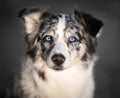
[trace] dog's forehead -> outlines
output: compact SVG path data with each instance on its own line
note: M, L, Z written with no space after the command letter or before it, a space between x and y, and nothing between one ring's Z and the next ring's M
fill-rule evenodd
M69 30L67 31L72 30L78 30L78 27L80 26L77 26L74 20L73 20L71 15L67 14L60 13L58 14L53 14L45 24L43 29L44 31L48 31L51 30L55 32L53 33L62 34L66 31Z
M68 20L70 20L70 15L59 13L60 14L56 14L52 15L49 22L52 24L53 23L56 27L58 30L58 31L61 30L65 29L66 27L66 23L67 25ZM57 33L58 33L59 32L57 32Z
M66 15L64 14L59 14L58 17L58 22L56 28L56 33L58 34L62 34L64 30L66 27Z
M65 30L69 28L70 29L77 29L77 26L74 20L73 20L71 15L67 14L58 14L57 17L58 17L58 21L57 28L60 30Z

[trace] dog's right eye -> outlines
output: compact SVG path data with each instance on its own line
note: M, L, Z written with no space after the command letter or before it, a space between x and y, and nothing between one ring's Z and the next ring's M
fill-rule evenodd
M44 41L49 42L53 41L53 40L52 36L46 35L43 39Z
M77 39L73 36L71 36L68 41L71 43L76 42Z

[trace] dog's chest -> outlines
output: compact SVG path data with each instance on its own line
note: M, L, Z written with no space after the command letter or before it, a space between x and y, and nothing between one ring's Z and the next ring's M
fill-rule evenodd
M46 70L47 74L46 72L46 80L44 80L44 81L36 76L35 79L36 82L38 86L37 89L38 94L40 97L41 98L80 98L81 94L84 92L84 88L86 87L87 80L88 76L87 78L87 72L86 74L85 70L81 70L78 68L71 68L71 69L61 72L54 71L48 70Z

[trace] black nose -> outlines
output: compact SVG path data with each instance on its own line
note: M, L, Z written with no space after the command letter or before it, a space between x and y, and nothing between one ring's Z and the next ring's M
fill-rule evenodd
M60 54L56 54L52 56L52 60L54 63L54 64L59 66L63 64L65 60L65 59L64 55Z

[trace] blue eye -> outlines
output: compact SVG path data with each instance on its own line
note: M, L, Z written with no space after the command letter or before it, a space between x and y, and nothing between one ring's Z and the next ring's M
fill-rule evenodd
M72 36L69 38L69 42L75 42L76 40L76 38Z
M48 42L51 42L52 41L52 37L48 35L44 37L44 40Z

